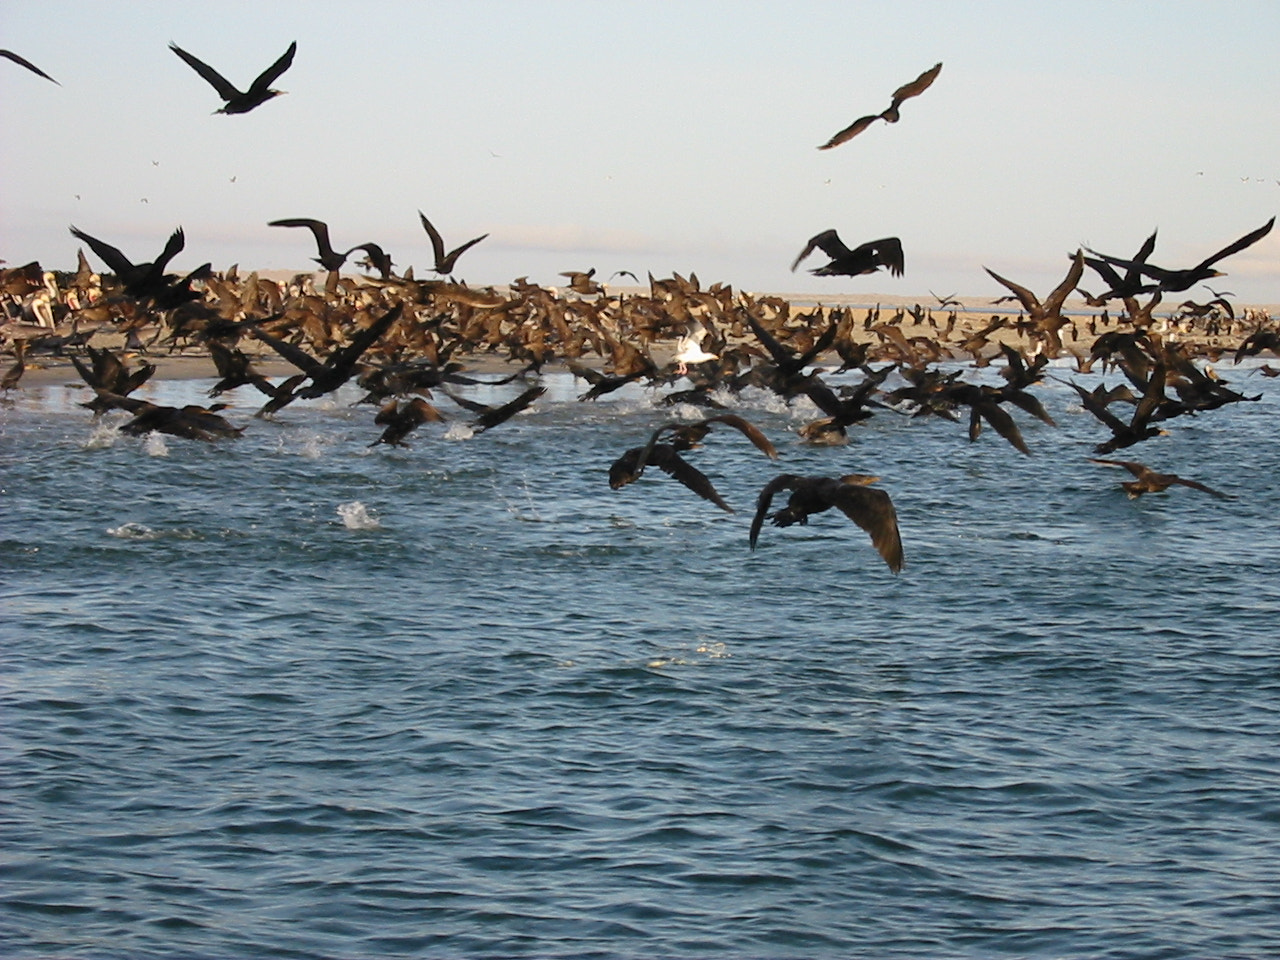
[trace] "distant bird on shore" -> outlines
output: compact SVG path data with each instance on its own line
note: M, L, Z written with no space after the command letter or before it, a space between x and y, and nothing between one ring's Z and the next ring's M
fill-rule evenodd
M213 87L225 105L214 112L225 114L246 113L286 91L270 89L270 85L291 66L297 45L294 41L282 56L256 78L246 91L241 92L215 69L171 42L168 47Z
M1126 491L1130 499L1136 499L1145 493L1161 492L1174 485L1186 486L1224 499L1234 499L1230 496L1196 481L1182 478L1174 474L1159 473L1139 462L1088 458L1092 462L1102 465L1124 467L1137 479L1133 481L1124 481L1120 484Z
M854 276L871 273L884 266L892 276L902 276L904 271L904 257L900 239L896 237L885 238L864 243L851 250L841 241L835 229L829 229L811 238L793 262L791 269L793 273L800 263L816 248L826 253L832 260L826 265L809 271L818 276L830 276L837 275Z
M883 490L869 487L878 477L854 474L838 478L824 477L805 477L784 473L770 481L761 491L749 535L750 547L754 550L763 522L768 517L776 527L807 523L810 515L836 507L869 534L873 545L894 573L901 571L904 559L895 509L888 494ZM773 513L768 513L775 493L788 489L793 491L786 507Z
M876 120L883 120L888 123L896 123L900 118L899 108L905 100L920 95L932 84L941 71L942 63L940 62L933 67L919 75L916 79L898 88L893 94L890 106L880 113L861 117L845 128L833 135L830 140L817 148L823 150L830 149L847 141L862 132Z
M1180 270L1170 270L1141 262L1138 258L1130 262L1089 250L1098 258L1116 267L1130 268L1137 267L1143 275L1155 280L1160 290L1167 292L1182 292L1203 281L1226 274L1214 269L1215 264L1229 256L1242 251L1267 235L1275 224L1274 216L1267 223L1236 240L1191 268Z
M418 210L421 224L431 240L434 260L433 271L441 275L451 275L458 258L467 250L487 237L487 233L471 240L450 251L446 252L442 237L438 231L422 212Z
M8 59L24 67L35 74L56 84L60 85L57 81L32 63L19 55L7 49L0 49L0 56Z

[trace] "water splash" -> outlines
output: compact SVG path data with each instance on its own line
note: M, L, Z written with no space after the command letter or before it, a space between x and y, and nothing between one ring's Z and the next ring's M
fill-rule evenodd
M155 530L139 522L127 522L118 527L106 529L108 535L122 539L135 540L156 540L157 534Z
M103 420L95 420L92 432L83 445L83 449L89 450L106 449L113 447L119 436L119 425L109 423Z
M471 439L475 434L475 432L469 425L454 422L444 434L444 440L455 441L459 441Z
M162 434L156 431L152 431L146 435L143 446L144 451L148 456L155 457L167 457L169 453L169 447Z
M376 515L371 514L364 504L359 501L353 501L337 505L337 512L347 529L358 530L382 529L382 526Z

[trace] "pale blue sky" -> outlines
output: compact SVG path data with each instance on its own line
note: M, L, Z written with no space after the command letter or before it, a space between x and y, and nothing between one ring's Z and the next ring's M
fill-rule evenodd
M148 261L180 224L188 245L172 267L306 269L314 252L306 232L266 227L267 220L304 216L327 220L338 248L373 240L425 276L431 251L415 211L426 211L451 246L488 231L490 237L463 256L456 275L472 283L557 282L561 270L690 272L743 289L837 294L1002 294L983 265L1044 293L1066 273L1067 255L1082 243L1127 256L1158 226L1155 264L1188 267L1280 211L1280 3L1263 2L696 2L199 2L83 2L2 0L0 44L32 60L62 83L57 87L4 60L0 68L0 258L70 269L76 260L70 223ZM896 234L907 252L905 277L816 278L787 268L810 236L831 226L850 244ZM211 115L220 102L210 87L166 48L172 39L243 87L296 39L295 64L275 85L290 92L243 116ZM1224 264L1222 284L1244 302L1280 302L1280 231ZM884 109L893 90L940 60L945 67L932 89L905 104L898 125L877 124L836 150L815 148L857 116Z

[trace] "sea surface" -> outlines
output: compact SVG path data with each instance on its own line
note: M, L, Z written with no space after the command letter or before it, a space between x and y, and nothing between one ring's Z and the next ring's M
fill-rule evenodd
M354 385L261 422L252 387L227 396L242 438L214 443L119 434L120 413L93 420L82 388L28 385L0 409L0 948L5 958L798 957L1258 958L1280 954L1280 384L1225 362L1219 372L1257 400L1168 423L1170 434L1118 453L1235 495L1224 501L1184 487L1130 501L1118 485L1129 474L1086 460L1105 433L1064 381L1119 383L1121 375L1056 368L1036 392L1059 423L1053 428L1013 410L1034 455L1024 458L990 429L970 443L966 424L880 411L842 449L802 447L794 432L815 410L752 391L733 404L778 444L776 463L722 424L689 456L738 512L723 513L654 468L619 492L608 489L607 465L661 423L705 416L639 387L580 403L586 383L551 373L546 396L518 418L474 436L466 413L437 397L452 422L422 426L405 449L369 445L381 431ZM746 538L758 490L779 473L876 473L897 506L907 566L894 577L860 529L833 510L786 530L766 525L754 553ZM201 402L211 381L165 381L140 391L158 403ZM485 403L514 397L515 385L466 389Z

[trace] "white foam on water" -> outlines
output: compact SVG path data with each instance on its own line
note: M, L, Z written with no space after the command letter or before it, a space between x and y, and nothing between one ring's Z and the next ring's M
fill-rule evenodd
M475 435L475 431L469 426L465 424L453 422L444 435L444 439L451 441L458 441L471 439Z
M122 539L137 540L154 540L158 535L155 530L141 523L135 522L126 522L118 527L106 529L106 534Z
M382 525L376 516L370 513L363 503L358 500L337 505L337 512L347 529L362 530L381 529Z
M85 450L107 449L113 447L119 436L119 424L113 424L101 419L94 421L92 432L83 445Z
M147 434L143 445L143 449L148 456L157 457L167 457L169 453L169 447L162 434L156 431L152 431Z

